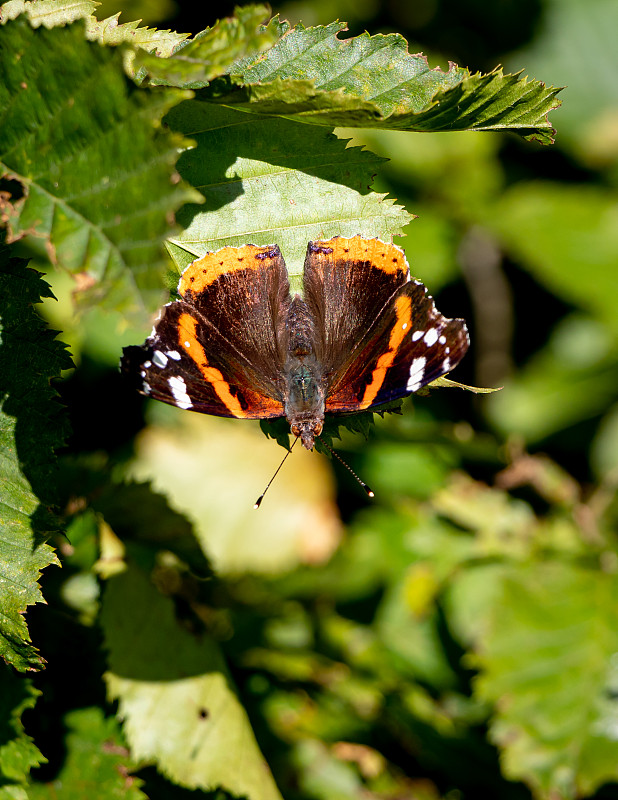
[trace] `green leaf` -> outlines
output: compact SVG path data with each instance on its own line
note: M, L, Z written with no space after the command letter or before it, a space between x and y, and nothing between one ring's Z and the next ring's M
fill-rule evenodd
M127 571L109 581L104 596L101 620L109 656L106 677L110 699L119 699L119 714L124 720L124 731L135 759L155 762L159 770L173 781L188 788L214 789L219 787L250 800L280 800L279 792L259 750L245 712L236 695L218 645L208 635L192 635L175 619L173 603L158 592L144 573L135 567L130 567Z
M49 288L35 271L26 268L23 259L9 259L8 248L0 245L0 509L0 656L20 670L36 669L44 662L31 644L23 613L30 604L44 601L37 582L41 569L57 561L52 549L43 543L46 535L58 525L47 510L56 500L54 482L54 450L63 445L67 425L49 380L73 365L64 345L54 340L55 333L48 330L32 306L42 297L50 296Z
M167 243L170 253L181 269L201 254L229 245L278 243L284 255L291 276L301 275L308 240L360 234L390 240L410 219L409 213L384 196L369 192L367 188L377 167L384 160L360 148L346 148L346 143L329 132L277 118L256 116L192 99L176 106L165 119L173 129L191 133L198 146L182 154L178 166L181 175L205 195L204 206L187 206L179 212L178 219L184 229L181 235Z
M19 181L23 196L16 192L4 206L11 240L28 235L30 243L40 238L52 260L79 277L78 288L84 289L85 301L107 304L126 312L156 305L160 300L164 261L160 243L174 208L189 196L186 190L170 182L180 140L168 133L156 132L162 114L181 96L177 93L137 89L124 75L120 53L84 40L84 24L77 23L65 28L33 30L22 17L0 28L0 70L4 77L0 90L0 111L4 117L0 132L0 175L11 180L11 188Z
M0 24L13 19L21 15L25 15L33 28L43 26L48 29L67 24L93 13L99 3L92 0L47 0L9 0L0 7Z
M452 64L447 72L429 68L425 55L410 55L407 41L399 34L375 35L364 34L347 40L339 40L336 35L346 27L344 23L337 22L308 29L300 24L285 33L273 48L250 63L240 63L231 71L231 77L214 83L208 93L213 100L260 113L292 116L300 121L329 126L387 127L402 130L428 131L447 130L509 130L544 143L552 143L554 133L547 118L547 113L558 105L555 97L558 91L534 80L530 81L518 75L505 75L498 69L488 75L474 74Z
M268 49L275 43L278 35L277 25L261 26L269 16L269 8L264 5L251 5L235 8L235 16L219 20L215 25L196 35L191 41L182 43L168 58L161 58L141 51L136 54L135 67L146 72L152 85L164 85L195 89L204 87L215 77L225 74L234 62Z
M147 800L146 795L139 789L143 782L129 772L136 767L130 758L115 718L104 718L101 708L91 707L72 711L65 716L64 720L68 733L64 741L66 755L59 772L50 783L32 783L27 787L29 800L53 800L58 797L67 800L82 800L88 796L99 800Z
M32 687L31 681L16 674L11 668L1 665L0 673L0 799L3 789L6 797L19 797L19 793L24 791L23 786L29 775L31 769L41 765L47 761L35 745L31 737L25 734L21 718L24 711L34 707L40 692Z
M508 252L544 286L567 302L598 315L616 332L618 328L618 285L615 270L618 259L618 226L616 222L618 203L616 192L596 186L571 185L536 181L519 183L504 193L484 222L499 236Z
M482 644L480 660L482 673L476 684L477 695L497 705L490 736L501 747L503 771L509 780L525 780L539 798L572 798L591 795L602 783L618 780L618 665L616 661L618 650L618 575L554 562L532 565L510 573L504 581L502 595L492 610L493 623Z

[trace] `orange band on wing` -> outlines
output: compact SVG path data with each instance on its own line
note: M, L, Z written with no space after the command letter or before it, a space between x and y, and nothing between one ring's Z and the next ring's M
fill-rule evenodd
M411 328L411 297L403 296L397 299L395 304L396 318L396 323L390 334L388 351L380 356L372 373L372 381L366 387L359 409L363 410L368 408L373 402L383 384L387 371L392 365L399 347Z
M274 245L262 247L251 245L245 245L241 247L225 247L216 252L208 253L187 266L181 277L177 291L183 296L190 290L195 293L202 291L222 275L238 270L253 269L263 269L265 264L274 258L280 258L279 248Z
M217 368L209 366L206 355L196 336L197 320L189 314L180 314L178 332L179 342L184 351L190 356L197 365L205 380L210 383L220 400L234 417L241 418L247 417L238 400L229 392L229 385L225 380L222 374Z
M400 248L392 244L385 243L378 239L366 239L360 236L349 238L336 237L330 240L313 241L314 247L323 248L332 251L332 255L325 253L330 260L369 261L372 265L387 273L394 273L400 270L407 274L409 270L405 255Z

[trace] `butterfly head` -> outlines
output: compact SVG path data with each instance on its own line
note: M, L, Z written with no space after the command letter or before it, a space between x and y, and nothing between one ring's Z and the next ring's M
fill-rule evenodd
M304 447L309 450L313 449L315 439L321 434L323 427L323 419L308 418L306 419L298 419L291 422L291 431L293 435L300 438Z

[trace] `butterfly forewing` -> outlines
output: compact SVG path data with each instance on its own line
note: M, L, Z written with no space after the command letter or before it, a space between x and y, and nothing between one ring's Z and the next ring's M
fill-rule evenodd
M284 328L290 299L287 273L278 246L260 247L248 245L240 248L224 248L216 253L210 253L190 264L181 277L178 289L182 299L165 306L151 336L141 347L125 348L121 369L136 379L141 393L177 406L213 415L245 418L271 418L283 415L282 365L286 355L282 351L280 330Z
M381 313L396 290L409 281L409 270L404 254L399 248L376 239L365 239L358 236L349 239L336 237L327 241L310 242L305 263L304 282L304 297L315 321L316 335L315 350L326 377L339 372Z

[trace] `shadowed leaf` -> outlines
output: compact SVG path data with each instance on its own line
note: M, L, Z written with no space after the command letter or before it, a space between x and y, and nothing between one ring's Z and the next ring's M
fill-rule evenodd
M0 655L19 670L36 669L43 661L32 645L23 614L28 605L44 601L37 582L42 568L57 561L52 548L42 542L50 531L57 528L57 523L47 508L55 502L55 449L63 445L66 431L66 421L49 380L73 365L64 345L54 339L55 333L48 330L32 306L43 297L50 296L49 287L35 271L26 268L24 260L9 257L9 248L0 245L0 594Z

